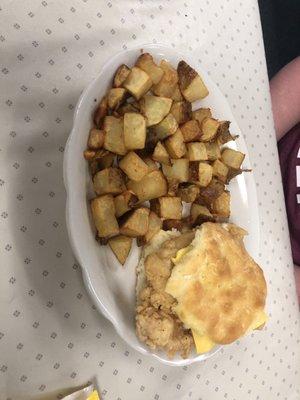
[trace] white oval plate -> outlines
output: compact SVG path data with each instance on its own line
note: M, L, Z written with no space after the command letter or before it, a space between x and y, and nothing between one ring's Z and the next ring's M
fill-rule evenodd
M202 355L193 354L190 358L184 360L179 357L169 360L163 352L153 352L137 339L135 332L135 286L136 280L135 269L138 262L140 249L134 245L124 267L120 265L108 247L99 245L95 240L95 230L91 219L88 201L93 195L87 164L83 157L83 151L85 150L89 131L92 126L92 114L97 104L110 86L115 71L119 65L123 63L132 66L140 53L141 49L151 53L157 61L164 58L176 66L181 59L185 60L200 73L210 92L209 96L199 103L204 107L211 107L214 117L231 121L231 132L240 135L237 141L229 145L233 148L237 148L247 155L243 166L250 168L248 154L245 142L225 98L217 87L211 80L206 72L199 66L195 55L190 56L178 54L174 49L159 45L150 44L118 53L106 62L97 78L91 82L79 99L74 115L73 128L66 145L64 163L64 180L67 193L66 213L67 217L67 226L71 244L76 257L81 266L85 284L98 309L111 321L119 335L136 350L144 354L150 354L157 359L166 364L177 366L184 366L211 357L219 348ZM250 232L246 242L247 250L255 257L258 251L259 239L259 229L256 190L252 172L237 177L230 186L232 201L232 212L231 220Z

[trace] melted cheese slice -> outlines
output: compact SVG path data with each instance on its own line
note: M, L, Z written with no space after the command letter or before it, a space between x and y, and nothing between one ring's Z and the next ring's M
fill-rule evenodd
M208 352L213 349L217 344L211 340L209 336L200 334L194 330L192 330L192 333L196 349L197 354L200 354ZM267 320L267 314L263 311L258 313L256 317L253 321L248 330L249 333L252 330L258 329L262 329ZM174 258L172 258L172 263L177 264L180 260L180 259L192 249L191 245L186 247L179 250Z

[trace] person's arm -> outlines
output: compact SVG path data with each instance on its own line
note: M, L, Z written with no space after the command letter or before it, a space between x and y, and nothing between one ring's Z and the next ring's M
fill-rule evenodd
M278 140L294 126L300 121L300 56L299 56L284 67L274 76L270 82L270 87L274 120L277 139Z

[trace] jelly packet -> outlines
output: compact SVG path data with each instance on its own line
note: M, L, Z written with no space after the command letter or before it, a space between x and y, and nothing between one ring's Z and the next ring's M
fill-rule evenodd
M62 398L64 399L61 400L101 400L97 390L94 384L91 384L91 385L72 393Z

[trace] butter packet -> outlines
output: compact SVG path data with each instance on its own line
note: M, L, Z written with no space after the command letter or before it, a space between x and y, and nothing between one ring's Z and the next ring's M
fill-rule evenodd
M62 400L101 400L97 390L96 389L94 384L92 384L80 390L79 390L64 397L63 398Z

